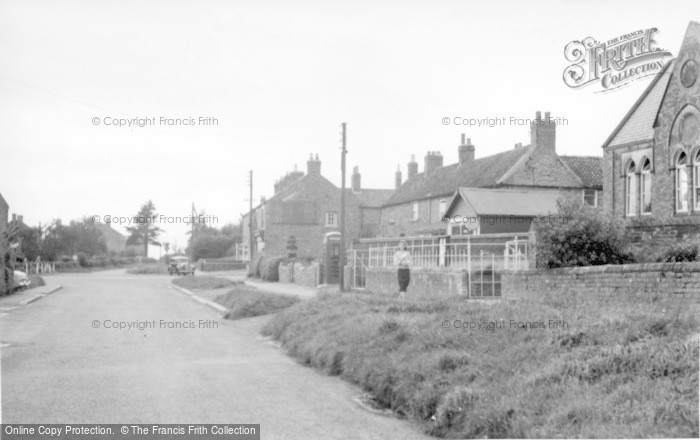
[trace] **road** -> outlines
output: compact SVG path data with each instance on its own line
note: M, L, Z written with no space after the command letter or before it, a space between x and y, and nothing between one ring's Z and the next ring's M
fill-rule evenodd
M196 302L169 286L170 277L154 275L128 275L121 271L52 275L49 282L63 284L63 289L25 307L11 310L0 315L0 342L10 345L1 348L2 423L260 423L262 439L302 438L335 439L398 439L425 438L414 424L376 415L360 408L351 399L361 391L336 377L329 377L298 364L259 335L259 330L270 316L233 321L223 320L216 311ZM216 322L207 328L157 328L122 330L104 327L119 322L152 322L160 327L160 322L194 324Z

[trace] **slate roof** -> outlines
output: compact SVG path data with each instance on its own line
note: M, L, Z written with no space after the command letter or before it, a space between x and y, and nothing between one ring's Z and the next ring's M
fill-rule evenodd
M307 185L329 185L336 189L338 189L334 184L321 175L315 174L306 174L295 181L269 198L266 202L275 201L309 201L309 196L306 190Z
M602 157L582 156L559 156L564 162L582 181L585 186L589 188L598 188L602 189L603 183L603 161Z
M648 86L605 142L602 148L650 140L654 139L654 123L668 86L675 60L670 60Z
M453 195L457 187L490 187L497 186L500 178L524 156L535 147L529 146L524 146L477 159L461 165L458 163L438 168L426 177L425 173L419 173L406 181L386 202L386 206L395 205L432 197Z
M474 210L477 215L498 215L531 216L545 215L557 211L557 200L562 196L558 191L546 190L535 191L531 190L478 188L459 188L457 197L462 197Z
M379 208L391 197L395 190L389 189L366 189L362 188L359 192L353 192L350 190L357 199L361 207L372 208Z

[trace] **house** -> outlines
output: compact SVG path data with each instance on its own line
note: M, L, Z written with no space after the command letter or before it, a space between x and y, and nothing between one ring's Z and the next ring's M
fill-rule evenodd
M109 254L117 253L121 253L127 249L126 242L127 238L123 235L111 227L111 223L94 223L94 227L99 230L102 234L106 241L107 249ZM142 247L141 248L141 252L143 252Z
M321 259L325 254L325 244L329 238L339 234L341 190L321 175L321 162L317 155L307 160L307 174L294 170L275 183L275 193L268 199L263 199L253 211L253 229L254 243L253 256L261 252L269 256L286 256L287 239L292 235L296 236L297 256ZM359 201L349 191L345 199L346 205L346 231L348 242L353 238L359 236L361 228L361 214ZM250 233L248 212L242 217L243 242L248 243Z
M458 148L459 163L444 166L441 152L431 151L425 157L424 171L418 174L418 166L413 155L408 165L408 179L395 192L382 207L379 235L386 237L404 235L440 235L445 233L444 219L449 204L460 188L516 189L525 192L539 193L554 190L562 197L575 199L589 205L598 206L602 185L602 158L585 156L561 156L556 153L556 122L547 111L543 119L541 112L536 112L535 118L530 121L531 145L516 144L514 149L475 159L476 147L463 134L461 143Z
M396 189L374 189L362 188L361 183L361 175L359 171L359 167L355 166L351 178L351 195L357 199L360 211L360 220L361 228L359 238L369 238L377 236L380 224L381 212L381 208L391 196ZM400 169L396 174L397 183L396 186L400 186L401 174Z
M527 188L506 189L500 188L459 188L449 203L445 212L445 217L451 221L446 222L448 235L492 234L501 233L528 233L536 223L551 223L564 220L557 217L557 202L562 194L556 189L542 189L534 190Z
M700 23L690 22L677 57L666 64L641 95L604 143L604 181L603 208L616 217L626 219L634 241L655 244L670 244L681 239L700 239L700 81L697 76L700 69Z

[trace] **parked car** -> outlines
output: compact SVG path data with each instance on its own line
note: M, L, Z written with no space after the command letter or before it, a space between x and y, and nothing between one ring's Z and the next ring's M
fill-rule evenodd
M23 271L13 270L13 288L17 290L17 289L28 288L31 283L29 278L27 274Z
M170 275L194 275L195 270L195 266L190 263L189 257L179 256L170 258L169 264L168 271Z

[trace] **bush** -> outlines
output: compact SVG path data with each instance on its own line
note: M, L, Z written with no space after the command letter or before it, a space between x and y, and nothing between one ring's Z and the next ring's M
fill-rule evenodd
M77 253L78 263L79 265L84 268L89 267L89 260L88 255L84 252L79 252Z
M697 244L677 244L664 252L661 256L657 258L657 262L691 262L698 261L699 250Z
M274 256L269 257L263 257L260 262L260 276L262 280L269 281L279 281L279 274L278 272L280 263L282 263L285 259L284 257Z
M216 234L197 234L191 244L193 262L203 258L207 259L224 257L229 249L233 246L234 242L233 238L224 235Z
M558 222L537 223L537 267L547 267L551 268L564 267L630 263L634 261L631 255L624 251L625 235L625 228L622 221L598 210L569 201L559 202Z

